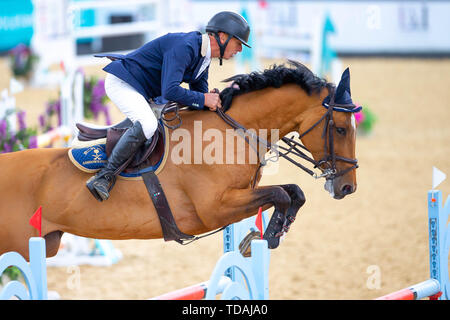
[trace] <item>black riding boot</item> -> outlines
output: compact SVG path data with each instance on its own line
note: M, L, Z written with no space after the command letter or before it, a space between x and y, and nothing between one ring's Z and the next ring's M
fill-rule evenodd
M94 176L89 179L86 183L87 187L97 200L101 201L109 199L109 193L114 185L116 177L115 177L114 172L128 159L134 154L143 143L147 140L143 132L141 124L137 121L123 134L113 149L106 165Z

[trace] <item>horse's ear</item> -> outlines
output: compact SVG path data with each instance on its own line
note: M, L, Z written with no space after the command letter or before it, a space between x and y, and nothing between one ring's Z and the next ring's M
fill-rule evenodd
M335 102L339 104L352 104L350 85L350 72L348 67L343 73L341 77L341 79L337 87L335 97Z

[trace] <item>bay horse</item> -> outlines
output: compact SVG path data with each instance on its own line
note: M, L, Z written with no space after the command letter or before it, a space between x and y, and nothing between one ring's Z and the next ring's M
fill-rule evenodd
M260 161L239 163L195 163L195 150L205 152L214 141L195 146L195 141L190 142L194 152L181 151L173 136L181 132L194 134L195 125L201 123L201 134L211 129L224 133L234 124L234 128L254 129L257 133L263 129L268 130L267 141L271 140L274 130L289 146L282 155L289 153L312 162L320 174L326 181L325 187L335 199L340 199L356 190L356 172L355 146L356 132L354 116L355 107L351 101L348 69L337 87L323 79L316 76L305 66L297 62L289 61L289 65L275 65L263 71L235 76L229 79L233 84L221 92L222 106L220 118L215 112L197 111L179 111L183 121L181 127L171 131L167 140L169 153L178 147L178 155L191 160L180 163L169 156L164 168L158 175L177 225L182 232L191 235L199 235L257 214L260 207L264 210L274 207L274 212L264 236L268 240L270 248L277 248L280 235L288 230L298 211L305 202L305 197L300 187L294 184L265 186L258 186L262 173ZM42 235L46 240L48 257L54 256L58 251L61 237L64 232L95 239L162 239L162 229L154 207L142 181L118 180L109 200L99 203L91 194L85 184L90 175L77 169L68 158L68 148L40 148L0 154L0 254L9 251L16 251L28 259L28 239L39 234L28 222L38 207L42 205ZM301 144L285 136L292 132L298 132L305 149L311 153L312 159L300 151ZM236 147L223 152L223 156L238 152ZM311 170L290 158L293 162L312 175ZM265 147L274 151L275 144L268 142ZM245 144L245 152L252 153L250 144Z

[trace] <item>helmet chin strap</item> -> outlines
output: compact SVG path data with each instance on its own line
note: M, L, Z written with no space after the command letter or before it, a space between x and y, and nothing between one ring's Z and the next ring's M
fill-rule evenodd
M218 34L219 33L214 33L214 36L219 46L220 51L219 64L221 67L222 65L223 58L225 51L226 47L231 38L230 34L224 44L221 43L220 38Z

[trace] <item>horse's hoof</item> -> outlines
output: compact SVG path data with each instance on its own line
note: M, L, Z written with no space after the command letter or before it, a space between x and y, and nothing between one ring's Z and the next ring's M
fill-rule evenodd
M269 250L270 249L275 249L279 246L280 242L280 237L272 236L268 236L264 235L264 240L267 240Z
M279 246L280 240L279 238L273 238L268 240L268 248L271 249L275 249Z
M241 254L245 257L250 257L251 255L251 242L254 240L262 239L259 231L251 231L250 233L246 235L239 245L239 250Z

